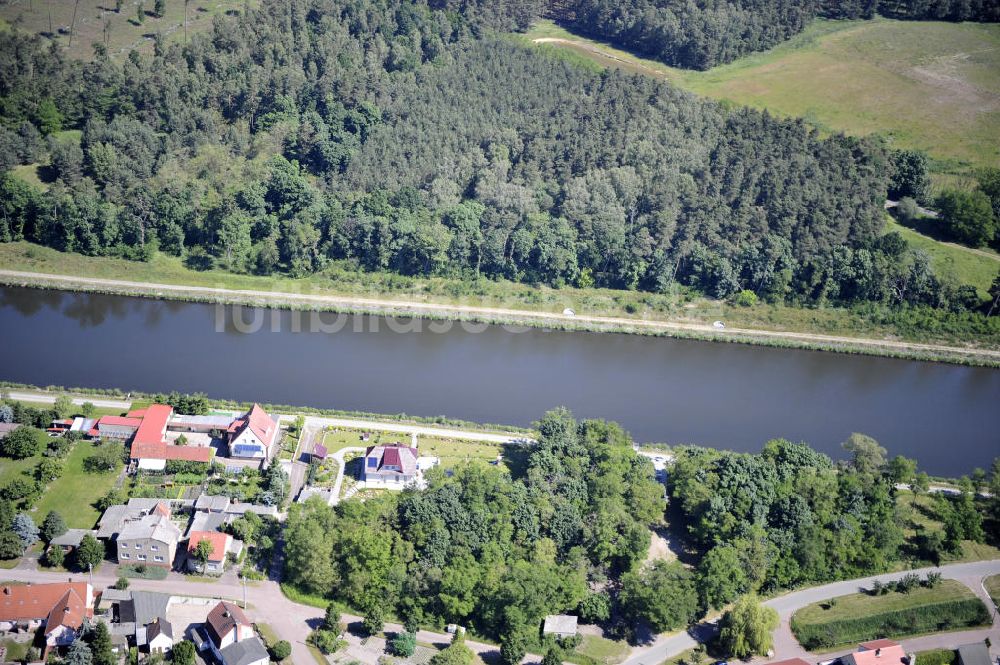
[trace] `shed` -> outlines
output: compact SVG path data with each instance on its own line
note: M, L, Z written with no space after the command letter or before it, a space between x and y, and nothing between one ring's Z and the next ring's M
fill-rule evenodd
M577 632L578 617L574 615L549 615L544 618L543 635L547 635L551 634L561 638L576 636Z
M318 460L325 460L328 455L328 449L322 444L315 444L312 454L312 458Z
M958 654L958 665L992 665L989 651L984 641L959 646L957 650Z
M79 529L69 529L64 533L52 539L50 546L57 546L61 547L65 550L73 549L79 546L84 536L89 535L95 536L97 532L95 530Z

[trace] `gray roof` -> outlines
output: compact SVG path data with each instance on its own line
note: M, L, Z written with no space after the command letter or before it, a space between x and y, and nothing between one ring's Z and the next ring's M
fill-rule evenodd
M168 422L168 429L172 426L189 425L201 426L213 428L226 429L236 418L232 416L210 415L201 416L197 415L174 415Z
M577 616L571 615L547 615L544 621L543 634L554 633L559 634L576 633L578 620Z
M69 529L67 532L53 539L49 544L66 547L77 547L80 543L85 535L95 535L97 531L85 529Z
M197 499L195 503L196 510L203 510L224 511L229 507L231 500L228 496L220 495L214 495L202 494Z
M153 592L141 591L132 591L133 596L131 604L133 612L133 619L137 625L146 625L156 620L160 617L165 617L171 596L168 594Z
M242 515L248 512L252 512L262 516L272 516L277 515L277 506L271 506L246 503L234 503L226 510L229 514Z
M959 657L960 665L992 665L992 663L989 652L984 642L978 642L959 646L957 650Z
M125 523L118 535L118 540L152 539L164 543L176 545L182 535L180 530L166 515L153 514L134 520Z
M0 423L0 439L4 438L7 434L15 430L22 425L18 423Z
M124 590L117 589L113 587L108 587L102 592L101 597L102 604L105 602L118 602L130 600L132 599L132 592L126 589Z
M269 654L260 639L255 636L254 637L237 642L228 646L220 651L224 665L249 665L269 658Z
M128 512L128 508L123 505L113 505L108 507L100 519L98 524L97 537L100 539L108 539L114 537L120 530L123 522Z
M173 640L173 628L170 622L161 616L155 621L146 626L146 632L147 642L151 641L157 636L161 634Z
M218 531L228 521L230 516L223 513L218 513L196 512L187 530L186 535L189 539L191 533L195 531Z

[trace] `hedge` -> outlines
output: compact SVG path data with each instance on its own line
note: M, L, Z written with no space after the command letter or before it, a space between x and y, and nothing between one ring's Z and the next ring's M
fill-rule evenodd
M956 651L948 649L935 649L916 653L918 665L951 665L956 661L957 657Z
M984 604L977 598L967 598L897 610L861 617L848 618L813 624L804 624L792 618L791 627L800 644L809 650L833 647L844 644L855 644L869 640L943 631L989 624L990 616Z

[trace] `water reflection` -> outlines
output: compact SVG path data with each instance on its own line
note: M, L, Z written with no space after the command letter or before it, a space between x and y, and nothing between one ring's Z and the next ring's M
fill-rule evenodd
M994 422L1000 391L1000 371L889 359L625 335L549 332L533 329L514 334L501 327L416 319L225 308L220 322L217 306L98 295L74 295L25 289L0 289L0 378L29 383L123 388L150 391L203 391L218 397L388 413L441 414L478 421L528 425L553 405L566 404L580 416L616 419L639 440L698 444L757 451L767 439L778 436L807 442L837 457L840 443L856 430L874 436L892 452L917 457L930 473L964 474L1000 455L1000 440ZM259 332L244 334L245 324L260 319ZM236 309L243 310L240 326L233 323ZM314 317L324 332L311 332Z

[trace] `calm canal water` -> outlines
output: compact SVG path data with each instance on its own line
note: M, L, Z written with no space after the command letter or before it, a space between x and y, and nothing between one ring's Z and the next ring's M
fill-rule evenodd
M528 425L553 405L568 405L578 417L601 417L619 421L638 441L699 444L752 452L773 436L805 441L837 458L840 444L854 430L874 436L892 453L913 456L932 474L959 475L1000 456L997 416L1000 411L1000 371L921 362L625 335L530 331L512 332L490 325L472 333L455 323L447 333L427 331L444 323L421 321L422 332L395 332L382 317L340 317L340 332L309 332L309 314L256 310L263 329L253 333L240 332L230 310L209 305L0 287L0 378L26 383L164 391L202 391L216 397L363 411L431 416L441 414L474 421ZM252 325L255 311L243 310L242 320ZM338 315L324 313L321 319L333 327ZM295 329L294 317L302 316L301 331Z

